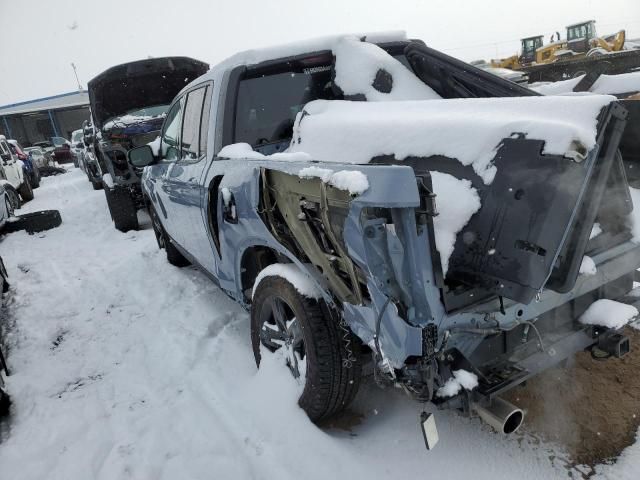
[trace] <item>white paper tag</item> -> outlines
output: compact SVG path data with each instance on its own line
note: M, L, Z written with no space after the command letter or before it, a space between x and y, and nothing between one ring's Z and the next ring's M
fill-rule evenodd
M435 415L432 413L422 412L420 418L420 422L426 448L429 450L433 449L438 442L439 441L439 437L435 420Z

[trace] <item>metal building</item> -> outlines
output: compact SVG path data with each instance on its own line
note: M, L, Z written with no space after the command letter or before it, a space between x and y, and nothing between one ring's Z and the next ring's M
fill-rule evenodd
M47 140L55 136L69 139L72 131L81 128L83 121L89 119L89 101L87 91L83 90L7 105L0 107L0 134L18 140L24 147L39 141Z

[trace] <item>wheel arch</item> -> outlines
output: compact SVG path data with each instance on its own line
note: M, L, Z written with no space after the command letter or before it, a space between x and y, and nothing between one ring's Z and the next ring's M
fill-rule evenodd
M334 304L333 298L328 289L319 270L315 266L301 262L296 256L284 248L263 242L252 242L239 249L236 265L236 278L243 300L247 305L251 303L251 293L253 289L255 281L258 275L262 270L270 265L278 263L286 263L293 264L301 271L307 273L316 287L322 294L323 299L329 304Z

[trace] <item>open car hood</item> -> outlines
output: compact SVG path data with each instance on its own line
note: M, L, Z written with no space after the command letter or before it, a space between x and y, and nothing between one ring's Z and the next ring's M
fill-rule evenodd
M209 64L187 57L163 57L132 62L112 67L91 80L88 85L88 91L93 118L97 128L102 129L103 124L109 119L139 108L169 104L178 93L189 83L209 70Z

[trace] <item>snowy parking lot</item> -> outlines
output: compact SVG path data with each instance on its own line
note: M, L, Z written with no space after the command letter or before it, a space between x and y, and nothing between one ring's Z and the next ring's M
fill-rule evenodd
M251 352L248 314L192 266L181 270L168 264L146 220L140 231L123 234L113 228L102 191L94 191L81 170L73 169L65 175L45 178L34 199L21 210L59 209L64 221L59 228L40 234L13 233L1 239L0 248L13 285L2 318L12 327L7 339L12 374L7 385L14 401L11 416L0 429L0 479L180 479L419 478L520 479L579 478L584 469L569 466L561 447L545 443L527 431L507 437L497 435L477 419L465 419L451 412L436 412L440 441L434 451L426 452L417 420L423 406L408 399L400 390L380 390L368 380L339 427L320 429L311 423L296 403L299 386L273 355L267 359L258 373ZM640 479L640 445L626 449L615 464L596 466L596 478Z

